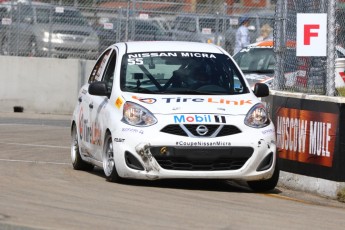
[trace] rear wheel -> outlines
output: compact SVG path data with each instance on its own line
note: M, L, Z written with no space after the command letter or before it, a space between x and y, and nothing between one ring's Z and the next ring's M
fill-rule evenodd
M121 179L118 174L116 169L114 155L112 138L111 134L108 132L106 135L104 143L103 156L103 168L107 181L114 182L119 182Z
M7 36L3 37L3 38L1 42L1 54L4 55L8 55L10 54L9 50L10 52L10 46L9 41Z
M73 168L76 170L80 170L89 171L93 170L94 166L86 162L81 158L80 153L78 138L78 135L75 123L72 128L72 132L71 137L72 138L71 143L71 157Z
M248 185L253 191L258 192L267 192L274 189L278 183L280 171L279 166L277 161L276 164L274 172L271 178L266 180L254 181L248 181L247 183Z

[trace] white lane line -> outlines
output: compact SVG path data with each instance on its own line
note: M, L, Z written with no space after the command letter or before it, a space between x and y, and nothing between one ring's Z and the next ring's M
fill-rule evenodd
M56 162L50 162L38 161L22 160L18 160L4 159L0 159L0 161L9 162L20 162L29 163L44 164L49 164L64 165L70 165L70 163Z
M62 146L46 145L42 145L30 144L16 143L0 142L0 144L13 145L25 146L36 147L52 148L68 149L71 147Z
M37 124L38 123L34 124L28 124L12 123L0 123L0 126L39 126L52 127L56 128L54 127L58 128L63 129L69 128L66 126L56 126L54 125L41 123Z

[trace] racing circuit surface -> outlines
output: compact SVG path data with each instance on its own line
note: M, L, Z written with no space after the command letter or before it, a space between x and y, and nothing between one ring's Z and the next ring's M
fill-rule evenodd
M41 229L345 229L345 204L310 194L277 187L272 193L264 194L253 193L243 185L232 182L201 180L184 180L142 181L128 180L121 184L107 182L101 169L96 168L93 172L74 171L70 162L70 116L40 115L21 113L2 113L0 117L0 229L22 230Z

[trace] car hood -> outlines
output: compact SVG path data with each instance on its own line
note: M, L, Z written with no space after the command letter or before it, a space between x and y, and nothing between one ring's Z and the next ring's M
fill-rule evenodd
M50 31L69 34L76 34L74 35L80 34L86 36L93 35L91 34L95 33L93 29L91 27L87 26L70 25L66 26L65 24L53 24L51 28L50 27L49 25L40 25L41 30L48 31Z
M270 86L272 84L273 80L273 76L267 75L267 74L249 73L244 74L244 75L249 84L252 89L256 83L265 83Z
M261 101L250 93L244 94L227 96L225 95L156 95L129 93L124 93L123 91L122 98L126 101L130 101L141 105L155 114L168 114L197 113L222 114L246 115L250 108Z

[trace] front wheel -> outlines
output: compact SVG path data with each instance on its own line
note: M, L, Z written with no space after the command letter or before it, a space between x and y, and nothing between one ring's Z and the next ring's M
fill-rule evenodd
M104 143L103 156L103 168L106 178L107 181L114 182L119 182L121 179L118 174L116 169L114 155L113 146L112 137L110 133L107 133L105 139Z
M38 54L38 46L37 42L35 38L32 38L30 42L30 47L29 56L34 57L40 56Z
M77 129L75 123L72 128L71 141L71 157L73 168L76 170L80 170L89 171L93 170L94 166L86 162L81 158L80 153L78 137Z
M247 183L250 188L255 192L267 192L274 189L275 188L277 184L279 179L280 169L277 161L276 164L274 172L271 178L266 180L254 181L248 181Z

